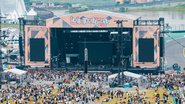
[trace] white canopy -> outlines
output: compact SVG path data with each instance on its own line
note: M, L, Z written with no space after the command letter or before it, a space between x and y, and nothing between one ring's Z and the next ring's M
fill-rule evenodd
M119 74L117 73L111 75L110 76L109 74L108 79L114 78Z
M124 75L130 77L137 78L137 79L142 77L142 75L137 74L130 72L126 71L125 70Z
M142 77L142 75L136 74L131 72L125 71L123 73L125 76L136 78L137 78L137 79ZM114 73L116 74L109 75L108 78L109 79L110 79L114 78L118 76L118 73ZM120 75L122 75L122 73L121 71Z
M3 17L5 17L5 15L1 10L0 15Z
M7 17L7 19L16 21L17 19L18 21L19 16L17 12L14 10L14 11L10 13Z
M6 71L9 72L19 75L22 75L27 73L27 71L25 71L15 68L11 69Z
M141 75L134 73L126 71L123 72L124 76L135 78L136 78L139 85L139 86L143 86L140 84L144 84L142 82L142 79L146 79L146 77L145 77L142 75ZM118 73L114 73L116 74L113 74L109 76L108 77L108 82L111 83L112 83L117 76L118 76ZM119 74L122 75L122 72Z
M37 14L37 12L32 8L27 14L27 15L32 16L36 16Z

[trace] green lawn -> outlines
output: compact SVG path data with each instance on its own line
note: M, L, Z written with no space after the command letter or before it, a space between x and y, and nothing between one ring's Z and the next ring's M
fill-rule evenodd
M151 104L155 104L155 100L154 97L155 91L152 89L148 89L150 90L145 90L146 94L146 99L144 99L148 102L149 100ZM117 98L115 97L108 102L104 102L103 104L120 104L120 102L124 102L122 101L128 102L128 97L125 93L123 98ZM158 93L159 91L160 97L160 98L162 101L163 93L167 91L162 88L159 88ZM96 102L101 103L104 99L108 98L108 95L105 95L99 98L101 99L97 100L96 101ZM168 92L166 93L169 95L169 99L167 104L173 104L173 99L171 95L170 96ZM132 92L134 93L130 93L133 95L135 95L136 92ZM159 104L164 104L162 102ZM144 92L139 92L142 93Z
M19 25L17 24L1 24L1 28L5 28L10 27L19 29Z
M185 4L181 4L181 5L174 6L164 7L156 7L148 8L133 10L128 10L128 12L130 12L135 11L133 12L138 11L174 11L185 12Z

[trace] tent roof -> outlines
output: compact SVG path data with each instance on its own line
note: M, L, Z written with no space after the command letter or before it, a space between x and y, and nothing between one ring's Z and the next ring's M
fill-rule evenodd
M126 71L124 73L125 76L136 78L141 78L143 76L141 75L130 72Z
M10 72L18 75L22 75L26 73L28 71L24 71L16 68L14 68L9 70L6 72Z
M119 74L117 73L115 74L110 75L109 74L108 79L114 78Z
M37 15L37 13L33 8L26 14L32 16L30 15L35 16Z
M125 76L136 78L141 78L142 76L143 75L136 74L131 72L125 71L123 72ZM119 75L117 74L119 73L115 73L115 74L110 75L109 74L108 79L114 78ZM119 74L122 75L122 73Z
M7 17L7 19L13 20L17 20L19 16L17 12L14 10L14 11L10 13Z
M26 15L26 11L27 13L25 5L24 0L0 0L0 7L2 12L6 15L8 14L9 15L10 14L15 10L18 14L19 17L21 17L25 15Z
M5 14L1 11L0 10L0 15L3 17L5 17Z

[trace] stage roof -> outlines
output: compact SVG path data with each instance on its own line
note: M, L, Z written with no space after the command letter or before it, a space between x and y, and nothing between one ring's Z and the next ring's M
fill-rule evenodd
M93 16L94 12L96 14L103 14L111 16L125 18L135 20L141 17L139 16L133 15L125 13L118 13L109 11L101 10L88 10L90 11L78 12L79 13L66 14L60 17L67 16L71 16L77 14L90 13L92 13Z
M51 18L46 20L46 26L49 27L72 28L97 28L104 27L102 28L109 27L117 27L116 20L123 20L123 27L128 27L133 28L133 21L138 19L141 17L123 13L118 13L102 10L92 10L88 11L80 12L76 13L68 14L58 17Z

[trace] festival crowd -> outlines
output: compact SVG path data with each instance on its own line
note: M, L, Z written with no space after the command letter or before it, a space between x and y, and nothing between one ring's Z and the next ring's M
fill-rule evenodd
M138 87L136 89L136 93L132 93L127 91L126 92L115 88L104 87L107 85L108 87L108 76L112 74L109 72L99 72L88 73L86 77L83 72L69 72L56 70L36 69L27 69L27 73L22 82L20 81L13 85L9 84L5 84L0 90L0 103L11 104L29 104L30 102L38 104L95 104L98 99L105 95L109 96L103 101L107 102L112 99L119 98L128 99L127 102L123 101L119 104L151 104L151 102L147 100L146 93L148 92L140 92ZM161 102L164 104L170 104L168 102L169 96L172 96L175 104L183 104L183 93L179 93L184 91L184 89L180 90L182 88L184 88L185 83L185 77L182 73L176 74L169 75L171 74L160 74L155 76L153 75L144 75L147 79L147 84L146 89L155 89L154 97L156 104L160 104ZM162 93L163 95L161 99L158 88L163 88L167 91ZM9 74L8 78L15 78L14 75Z

